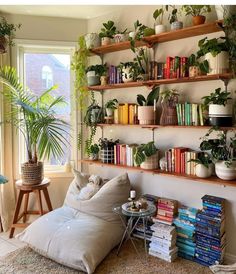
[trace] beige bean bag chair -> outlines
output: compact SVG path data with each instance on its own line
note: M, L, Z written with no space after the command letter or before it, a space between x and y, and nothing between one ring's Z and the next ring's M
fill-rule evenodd
M15 237L28 244L35 250L42 255L52 259L61 264L89 273L93 273L96 267L115 246L118 245L122 236L123 230L119 217L112 212L112 205L126 202L129 196L130 186L128 175L126 174L121 175L105 183L95 195L90 200L82 200L78 199L80 190L88 181L88 177L78 172L77 172L74 180L69 187L63 207L57 209L37 219L21 233Z

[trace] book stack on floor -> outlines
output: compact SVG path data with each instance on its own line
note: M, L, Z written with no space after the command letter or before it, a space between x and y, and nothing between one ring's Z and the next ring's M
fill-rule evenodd
M225 228L225 199L209 195L202 196L203 208L197 215L196 222L196 244L195 261L206 266L217 264L222 264L223 262L224 255L226 243Z
M164 260L170 262L174 261L177 257L178 249L176 246L176 231L174 226L164 224L157 222L151 226L151 230L153 231L152 235L151 239L150 237L151 242L149 246L149 254Z
M172 225L174 218L178 211L178 201L176 200L164 198L160 198L158 199L157 210L157 214L156 216L152 218L154 223L156 222L160 222L168 225Z
M181 206L178 210L178 216L174 221L174 225L175 223L177 233L177 237L178 255L183 258L191 260L194 260L195 250L196 246L195 239L195 231L196 217L198 210L195 208L188 207L184 206Z

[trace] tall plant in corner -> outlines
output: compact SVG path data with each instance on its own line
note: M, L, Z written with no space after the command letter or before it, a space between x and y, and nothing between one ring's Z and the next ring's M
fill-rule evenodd
M68 127L67 123L61 119L57 118L56 113L56 109L61 106L64 106L66 102L62 96L55 97L50 93L56 88L55 86L41 94L41 96L37 96L31 91L23 86L19 81L15 68L14 68L8 66L0 68L0 82L4 83L3 95L6 100L11 106L11 110L9 120L23 135L25 142L27 151L28 161L22 165L22 178L24 184L36 184L41 183L43 176L43 163L38 160L41 159L48 159L51 155L57 159L64 154L63 146L69 145L67 139L68 139L66 127Z

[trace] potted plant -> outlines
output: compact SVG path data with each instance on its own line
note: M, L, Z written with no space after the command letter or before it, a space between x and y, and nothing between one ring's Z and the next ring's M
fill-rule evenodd
M162 6L162 8L158 9L155 10L153 14L153 17L155 21L154 27L155 29L155 34L157 34L162 33L167 31L165 30L167 30L165 25L163 25L163 19L165 10L167 10L167 7Z
M100 39L101 37L101 43L103 47L103 45L107 45L111 44L112 38L113 40L115 33L116 35L116 27L113 21L109 20L107 23L103 23L103 28L101 28L101 32L99 34Z
M131 82L135 80L136 80L137 76L137 64L134 62L124 62L126 63L121 62L118 66L122 76L122 80L125 84L127 82Z
M68 138L66 128L68 124L61 119L57 118L55 110L64 105L65 101L62 96L56 97L51 94L51 91L56 88L54 87L44 92L40 97L36 95L20 83L15 69L11 67L2 67L0 70L0 80L6 88L3 91L4 96L9 102L11 106L12 124L22 133L24 137L27 151L28 161L21 165L22 178L23 184L41 184L43 177L43 163L39 159L49 158L52 154L56 158L60 157L65 153L62 147L68 145Z
M203 74L207 74L209 71L209 64L207 60L205 60L202 62L200 62L200 61L195 54L192 54L188 57L187 64L189 75L189 77L195 77L199 76Z
M236 160L235 156L236 150L236 137L235 133L232 137L227 138L227 132L221 131L216 128L211 128L206 134L205 136L201 138L203 140L200 145L200 149L203 151L209 151L211 156L212 161L215 163L215 169L216 175L220 178L224 180L231 180L236 179ZM217 132L217 138L211 139L210 137L212 132Z
M96 144L92 144L94 145L91 145L89 149L90 149L90 153L88 154L90 154L89 159L92 160L98 160L99 156L99 146Z
M110 140L106 138L100 138L99 141L99 145L101 149L100 153L101 161L104 163L114 163L114 145L119 142L119 140L113 141L111 138Z
M149 60L148 55L147 48L137 48L133 50L136 55L137 56L133 59L134 63L135 73L136 71L137 76L136 80L139 81L144 81L148 80L148 68Z
M153 141L146 144L142 144L136 148L134 155L135 164L138 166L139 166L144 169L157 169L159 165L158 149L156 147Z
M169 6L172 8L172 12L170 13L168 18L171 25L171 30L175 30L182 29L183 27L183 22L179 21L178 20L178 15L177 17L178 9L174 6L176 5L167 5L166 8L168 12Z
M156 104L159 98L159 93L160 89L159 86L154 86L151 91L146 98L143 95L139 94L137 95L138 109L138 116L139 124L154 124L156 120L156 116L155 118L156 112Z
M128 40L129 36L126 28L124 31L121 31L117 30L115 35L114 36L114 42L117 43L123 42Z
M95 65L92 65L86 68L87 81L89 86L100 85L101 83L101 76L103 81L102 83L103 85L107 83L105 82L104 84L104 77L107 77L107 73L108 69L106 65L107 64L99 64Z
M232 105L228 101L232 99L230 96L229 98L230 92L225 91L221 91L221 88L217 88L216 90L215 88L215 92L210 93L210 95L202 97L203 103L205 107L208 106L209 108L209 121L210 125L215 126L232 126L232 112L233 114Z
M198 154L198 158L196 159L191 159L190 162L194 162L196 165L196 176L202 178L207 178L211 176L213 171L213 165L212 160L209 154L203 152Z
M162 113L160 119L160 125L177 125L178 123L176 107L177 102L178 104L178 100L179 92L175 89L168 89L163 91L162 91L160 95L161 97Z
M108 117L113 117L114 111L114 109L117 109L117 105L118 101L117 99L112 99L108 101L105 105L106 113Z
M209 70L208 75L215 74L227 73L229 69L229 59L228 46L226 41L223 37L210 39L208 40L206 36L198 42L199 49L197 53L197 58L203 57L204 55L205 60L207 60L209 64Z
M75 76L74 87L75 85L74 92L74 96L78 101L80 109L83 109L86 104L86 100L88 96L89 93L87 87L88 83L87 82L86 70L88 63L89 50L87 49L85 40L84 36L80 36L78 40L78 48L75 52L72 58L71 67L71 69L75 72Z
M210 5L184 5L183 4L182 9L186 16L191 15L192 15L192 22L194 26L198 25L206 23L205 22L206 18L203 14L211 12L211 8Z
M98 47L101 45L101 40L98 34L96 33L89 33L84 36L86 44L87 49L90 49Z
M21 26L21 24L16 24L18 25L13 24L9 24L5 18L6 17L1 16L0 27L0 52L1 54L6 53L6 49L7 45L12 46L14 46L13 37L14 39L15 33Z

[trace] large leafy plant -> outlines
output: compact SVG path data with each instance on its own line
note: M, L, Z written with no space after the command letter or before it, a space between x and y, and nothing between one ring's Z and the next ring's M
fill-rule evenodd
M211 8L210 5L184 5L183 4L182 9L186 15L199 16L204 14L207 13L211 12Z
M134 156L135 163L139 166L141 164L145 161L147 157L149 157L153 155L157 152L157 149L153 141L146 144L142 144L136 148L136 150Z
M215 57L220 53L223 51L228 51L228 44L224 37L210 39L208 40L206 36L205 38L201 39L198 43L199 48L200 48L197 53L197 58L199 58L203 56L208 53L211 53L213 57Z
M224 105L224 106L226 105L228 100L232 99L230 96L229 98L230 92L225 91L221 91L221 88L218 88L214 90L216 91L209 94L211 95L202 97L204 106L208 106L210 104Z
M201 62L197 57L195 54L191 54L188 59L187 62L187 64L188 68L192 66L194 66L199 67L201 72L205 74L208 73L209 73L209 64L207 60L205 60Z
M116 27L113 21L109 20L107 23L103 23L103 28L101 28L101 32L99 33L99 37L102 38L106 37L113 38L116 33Z
M54 97L51 92L55 89L55 86L45 92L41 95L37 96L19 82L15 68L7 66L0 68L0 80L4 85L3 94L5 98L11 105L11 111L9 121L23 134L27 150L28 162L31 163L37 163L39 159L49 158L52 154L54 158L60 158L64 153L63 146L68 145L68 134L66 129L69 125L61 119L57 118L56 111L59 107L63 107L66 103L63 97L61 96Z
M155 99L157 103L158 100L159 98L159 93L160 89L159 86L154 86L149 94L148 95L146 99L143 95L139 94L137 96L137 101L140 106L154 106Z
M86 73L90 71L95 71L95 75L98 76L106 76L107 74L108 68L106 64L99 64L95 65L92 65L86 68Z

